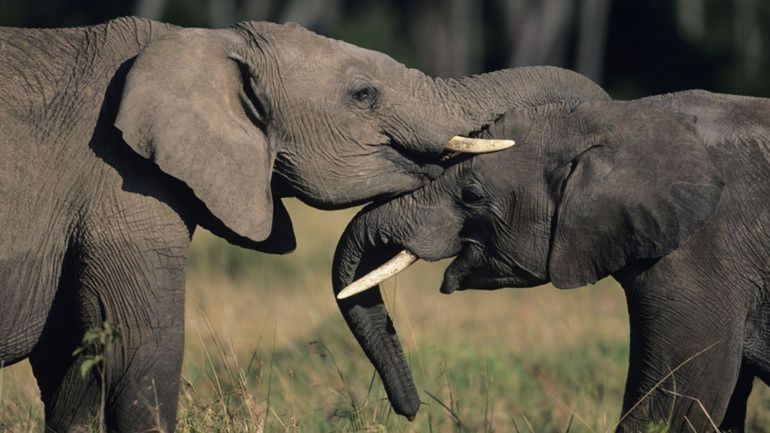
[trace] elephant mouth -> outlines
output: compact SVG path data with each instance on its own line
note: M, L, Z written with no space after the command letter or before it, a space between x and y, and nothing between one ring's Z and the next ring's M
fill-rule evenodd
M457 278L449 277L445 274L444 279L440 288L440 292L446 294L450 294L456 291L477 290L496 290L508 287L517 287L515 279L504 277L493 277L482 275L468 275Z
M445 294L450 294L456 291L475 290L496 290L508 287L522 288L527 287L532 287L546 283L544 279L540 278L528 271L521 269L521 275L511 275L503 274L492 267L484 264L478 259L485 254L477 242L466 243L460 252L455 252L444 257L424 257L403 247L400 252L368 273L349 284L337 293L337 298L341 300L358 294L367 291L372 288L403 271L421 259L433 261L454 256L456 257L446 270L439 291Z
M548 281L517 265L515 271L502 271L495 266L485 263L490 259L483 260L487 254L479 248L478 244L470 244L465 247L445 271L440 291L441 293L448 294L458 291L473 290L496 290L508 287L513 288L522 288L538 286L546 283Z
M490 153L503 150L516 144L513 140L482 138L475 138L476 132L472 132L465 136L453 136L440 151L420 152L416 151L398 141L392 137L388 137L390 141L387 145L399 155L400 162L406 164L405 169L415 175L423 178L426 183L438 179L445 170L450 167L471 158L477 154ZM385 198L394 198L390 196Z
M437 153L432 153L428 154L412 151L407 147L396 141L391 138L390 142L383 144L394 151L385 154L385 158L396 164L400 165L404 170L414 176L421 182L421 186L438 179L446 169L473 157L473 153L469 153L445 148ZM382 201L391 199L399 195L407 193L411 191L405 191L398 194L385 194L375 197L373 201Z
M401 166L405 171L422 180L426 183L434 180L440 177L446 167L442 165L438 155L426 155L414 152L410 152L407 148L397 142L392 141L384 145L393 151L385 153L385 158L391 160L391 162Z
M412 252L406 247L391 243L390 247L395 249L395 251L400 251L389 259L362 276L351 282L346 286L337 292L336 296L338 300L345 299L370 290L376 288L381 283L402 272L419 260L434 261L455 256L457 251L444 255L434 256ZM377 207L374 203L369 207Z
M499 276L493 271L482 265L479 265L478 257L483 254L481 247L477 242L466 243L466 245L445 271L443 279L439 291L445 294L450 294L456 291L462 291L471 289L490 290L502 288L501 284L505 277Z

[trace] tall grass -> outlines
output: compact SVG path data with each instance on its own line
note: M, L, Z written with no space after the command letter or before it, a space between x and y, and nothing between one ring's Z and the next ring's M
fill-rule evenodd
M456 293L448 297L437 293L445 263L420 263L384 286L384 294L414 373L423 406L412 424L392 412L379 379L348 331L335 305L330 286L331 257L337 238L354 211L319 212L292 201L288 207L294 217L299 247L291 256L270 256L232 247L204 231L197 233L191 251L187 298L186 347L177 431L186 432L555 432L607 432L618 420L627 364L628 326L623 293L611 279L579 290L561 291L549 286L530 289ZM0 370L0 432L42 432L42 406L27 362ZM757 386L750 402L748 431L765 432L770 424L770 393L765 386Z

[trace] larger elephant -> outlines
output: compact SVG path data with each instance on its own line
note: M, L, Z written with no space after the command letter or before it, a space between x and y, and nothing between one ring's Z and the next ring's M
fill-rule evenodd
M238 246L282 254L295 248L291 222L279 198L293 195L318 208L339 208L404 193L424 185L444 170L438 162L448 139L456 134L476 135L512 107L543 106L564 100L606 99L603 90L577 74L554 68L522 68L456 80L432 79L382 54L319 36L296 25L244 22L227 29L186 29L138 18L122 18L92 27L60 29L0 29L0 352L0 365L8 365L29 357L45 406L46 426L53 431L70 431L86 424L99 406L99 387L106 389L106 426L112 431L173 430L183 347L184 272L191 235L198 224ZM106 358L104 384L95 373L84 381L78 373L84 354L72 356L85 331L105 321L118 324L123 330L121 345Z
M518 144L511 149L461 162L424 188L361 212L346 229L335 256L334 287L342 299L338 303L351 329L380 374L394 407L408 407L407 417L415 414L419 401L395 333L377 289L360 292L418 258L433 260L456 256L444 274L441 291L535 286L550 282L559 288L576 288L612 274L621 284L626 295L630 317L630 359L619 432L646 432L650 422L667 422L672 432L713 430L712 422L725 431L743 431L747 401L755 376L770 384L770 236L770 100L691 91L626 102L586 102L558 110L512 110L488 130L492 136L516 138ZM365 278L352 282L401 250L406 250Z

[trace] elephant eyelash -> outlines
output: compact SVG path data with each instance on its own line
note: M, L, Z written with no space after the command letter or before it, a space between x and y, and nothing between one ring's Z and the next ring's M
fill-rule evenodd
M462 198L465 203L473 204L477 204L481 202L486 198L485 195L481 189L477 187L467 187L462 190L461 194Z
M379 98L379 92L374 87L370 86L366 86L355 89L349 93L349 98L353 103L362 108L373 109L377 107L377 103Z

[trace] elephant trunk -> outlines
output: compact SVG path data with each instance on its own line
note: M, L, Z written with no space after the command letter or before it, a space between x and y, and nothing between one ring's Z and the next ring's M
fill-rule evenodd
M379 374L394 410L399 414L413 419L421 403L399 340L380 293L379 286L343 299L337 299L337 294L348 285L382 264L405 248L418 257L431 261L453 256L460 250L458 236L463 222L450 212L452 208L444 195L437 193L444 187L443 183L450 180L440 179L419 190L377 206L370 206L361 211L348 225L341 238L335 253L332 276L335 299L351 331ZM453 176L454 169L447 177Z
M610 100L609 96L600 86L581 74L562 68L546 66L534 66L507 69L459 79L437 80L437 85L445 87L445 92L457 101L455 105L462 108L462 116L471 124L479 128L490 124L510 110L532 108L545 105L576 101L599 100Z
M388 397L396 413L413 420L420 405L420 399L396 331L377 287L353 297L337 301L340 310L353 334L378 373L384 385ZM399 247L383 245L377 232L367 230L369 218L365 215L357 218L347 228L335 252L332 278L335 295L343 288L378 265L398 251Z
M438 154L442 151L448 139L455 135L474 135L493 124L505 114L515 109L526 109L553 104L566 104L591 100L610 100L609 95L599 86L587 78L575 72L557 67L536 66L506 69L474 76L457 79L430 78L415 70L411 70L414 85L413 94L420 95L421 101L417 102L422 107L440 107L439 113L431 113L432 117L430 123L419 117L420 124L394 131L394 135L413 152L422 155ZM413 137L397 137L406 131L416 131Z

